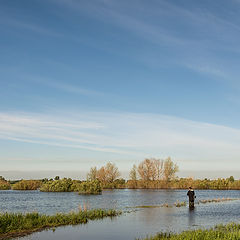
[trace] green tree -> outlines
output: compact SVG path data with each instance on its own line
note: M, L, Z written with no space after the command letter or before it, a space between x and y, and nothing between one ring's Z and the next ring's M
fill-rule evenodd
M79 194L101 194L102 192L102 188L99 180L93 180L95 181L90 181L82 182L79 187Z
M42 184L43 183L39 180L22 180L18 182L13 185L12 188L14 190L36 190L40 188Z
M2 177L1 179L0 177L0 190L7 190L11 189L11 186L9 182L7 181Z
M229 179L229 180L232 184L235 180L233 176L230 176Z

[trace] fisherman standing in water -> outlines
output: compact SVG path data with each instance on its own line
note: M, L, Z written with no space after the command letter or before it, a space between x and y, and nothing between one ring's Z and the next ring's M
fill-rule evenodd
M193 187L189 187L189 189L187 193L187 194L189 198L189 209L194 209L194 203L195 197L196 199L195 193L192 188Z

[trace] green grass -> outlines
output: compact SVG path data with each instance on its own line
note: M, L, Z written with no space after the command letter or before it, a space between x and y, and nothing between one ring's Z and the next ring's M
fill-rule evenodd
M219 225L215 227L208 230L198 229L200 230L185 231L179 234L169 233L158 233L157 235L148 237L143 240L239 240L240 238L240 224L230 223L232 224L224 225Z
M28 213L24 214L20 213L0 213L0 240L4 237L13 236L19 236L19 233L24 232L30 233L35 231L40 230L45 228L54 227L65 225L71 225L82 224L86 223L90 220L101 219L107 217L113 217L121 214L121 211L112 210L108 210L96 209L94 210L86 210L77 212L63 213L58 213L54 215L47 215L36 213Z

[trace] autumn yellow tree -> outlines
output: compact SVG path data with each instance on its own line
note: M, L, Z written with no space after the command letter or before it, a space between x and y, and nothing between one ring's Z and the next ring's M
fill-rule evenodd
M164 166L164 161L160 159L153 159L153 163L155 172L155 179L157 180L161 180L163 176Z
M120 176L120 173L116 165L110 162L108 162L105 167L105 171L106 181L111 183L115 180Z
M101 181L102 182L106 182L106 174L105 167L104 166L100 168L97 172L97 179Z
M138 169L138 173L141 179L145 181L154 180L155 180L156 174L156 173L153 160L151 159L145 159L144 161L139 164Z
M175 173L178 172L179 169L176 163L175 165L169 156L164 162L164 168L163 172L164 176L164 180L166 180L168 182L174 178L175 177Z
M130 188L136 188L137 186L137 168L135 164L134 164L129 174L129 178L128 185Z
M137 180L137 168L135 164L134 164L129 174L129 176L130 180L135 181Z
M98 170L97 172L97 167L91 167L91 168L88 174L87 175L87 180L92 181L96 180L97 178Z

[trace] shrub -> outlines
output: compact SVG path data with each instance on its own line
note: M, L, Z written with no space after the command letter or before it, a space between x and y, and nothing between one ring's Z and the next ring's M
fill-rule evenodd
M42 185L40 189L40 191L47 192L70 192L74 191L73 186L74 183L75 185L77 181L74 181L70 178L64 178L60 180L50 180Z
M102 192L102 188L99 180L93 180L95 181L90 181L82 182L79 189L79 194L101 194Z
M35 190L39 189L42 184L42 182L38 180L22 180L18 182L13 185L12 188L14 190Z
M10 183L5 180L0 180L0 190L7 190L11 189L11 187Z

